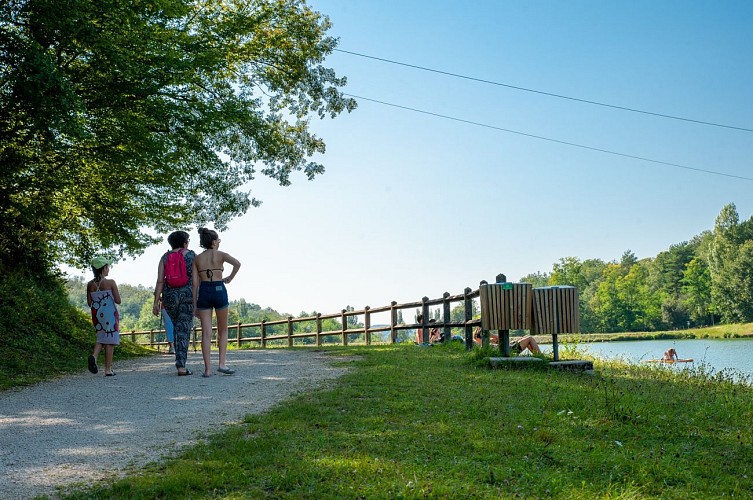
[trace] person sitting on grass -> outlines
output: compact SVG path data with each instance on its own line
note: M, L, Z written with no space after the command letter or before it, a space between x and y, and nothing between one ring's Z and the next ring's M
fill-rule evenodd
M439 328L432 325L436 323L436 321L433 317L429 322L431 326L429 332L429 339L430 343L438 343L442 342L442 336Z
M541 352L537 342L533 336L529 335L522 337L510 341L510 348L511 354L519 355L520 354L527 349L531 354L540 354ZM480 326L476 326L474 330L473 340L476 344L481 345L482 341L481 334L482 330ZM495 334L490 334L490 343L495 346L499 346L499 335Z
M418 328L417 327L416 332L415 344L420 345L423 343L423 328ZM422 314L418 314L416 318L416 323L418 324L422 324L423 320L423 316Z

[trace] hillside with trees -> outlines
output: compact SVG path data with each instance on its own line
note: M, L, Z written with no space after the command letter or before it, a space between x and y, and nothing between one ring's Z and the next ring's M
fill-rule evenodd
M573 285L579 288L581 324L583 332L621 332L667 330L713 325L717 323L753 322L753 217L741 223L734 203L724 206L716 219L713 231L706 231L686 241L673 245L653 258L639 259L628 249L619 261L608 262L598 259L561 258L549 273L534 273L520 279L535 286L556 285Z

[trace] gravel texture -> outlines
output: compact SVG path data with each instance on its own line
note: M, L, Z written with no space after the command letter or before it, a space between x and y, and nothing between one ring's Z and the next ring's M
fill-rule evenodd
M115 377L104 377L102 365L98 375L90 374L85 368L79 373L18 390L0 392L0 499L22 499L42 495L56 496L61 487L113 478L166 456L208 434L221 430L223 425L237 423L247 414L263 412L293 394L323 385L341 375L345 370L330 364L337 359L317 351L271 349L228 351L228 365L238 371L232 376L217 374L208 378L201 378L203 364L200 353L189 352L187 365L195 374L178 378L172 356L160 355L123 361L114 363ZM212 360L216 370L216 351ZM81 366L87 365L84 355Z

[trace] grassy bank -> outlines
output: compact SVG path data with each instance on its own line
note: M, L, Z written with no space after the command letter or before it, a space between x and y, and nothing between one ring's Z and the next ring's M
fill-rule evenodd
M560 339L564 342L598 342L607 341L640 340L681 339L704 339L709 338L716 339L753 337L753 323L745 323L743 324L727 324L710 327L666 331L648 332L599 333L571 335L561 335ZM551 341L551 337L546 338L542 337L543 342Z
M470 355L460 346L404 346L329 348L352 370L330 387L299 396L263 415L257 415L170 460L106 487L74 493L68 498L255 498L259 497L316 498L520 497L525 498L712 498L748 495L753 489L753 396L751 388L699 370L691 373L668 369L597 363L595 376L531 369L498 372L488 369L479 350Z
M81 371L86 368L86 359L94 346L95 336L90 317L70 305L67 294L60 279L54 276L31 277L18 274L10 274L0 282L0 390L30 384L66 373ZM116 359L145 354L151 351L129 342L124 342L115 351Z

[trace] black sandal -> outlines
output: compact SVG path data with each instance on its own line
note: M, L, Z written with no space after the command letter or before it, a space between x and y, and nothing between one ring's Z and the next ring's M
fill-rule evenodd
M178 372L178 376L188 376L194 374L189 370L187 369L183 372Z
M88 360L88 369L91 373L95 374L98 373L98 369L96 361L96 359L93 355L89 355Z

